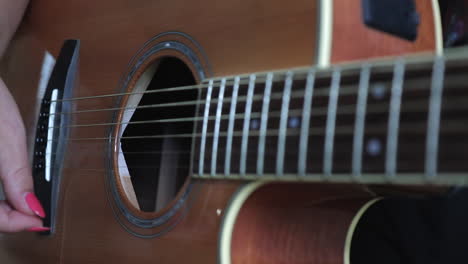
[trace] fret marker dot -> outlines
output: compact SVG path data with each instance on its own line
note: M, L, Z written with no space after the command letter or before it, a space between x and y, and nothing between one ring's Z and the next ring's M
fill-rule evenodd
M300 124L300 121L298 117L290 117L288 121L288 127L291 128L298 128Z
M260 125L260 123L258 119L252 119L250 125L251 129L255 130L259 129Z
M372 84L371 93L371 94L374 99L381 100L385 97L387 92L387 88L386 88L385 84L381 83L377 83L373 85Z
M380 140L375 138L371 138L367 143L366 148L367 153L371 156L375 156L373 157L380 155L382 151L382 144Z
M221 209L217 209L216 212L217 215L220 216L222 212L222 210Z

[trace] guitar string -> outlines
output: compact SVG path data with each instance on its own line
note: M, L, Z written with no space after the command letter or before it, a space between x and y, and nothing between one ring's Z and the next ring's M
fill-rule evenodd
M119 137L116 139L150 139L173 138L197 138L202 136L201 133L182 133L180 134L154 135ZM463 122L459 122L464 119L459 120L453 120L448 123L446 122L441 129L441 133L457 133L466 132L463 130L468 128ZM416 122L410 120L406 122L410 125L402 125L402 129L400 131L411 133L425 133L427 122L424 121ZM71 138L64 141L72 141L78 142L89 141L113 140L117 138L108 136L108 137ZM337 135L343 134L346 135L353 133L354 126L350 125L351 126L337 126L336 131ZM307 135L325 135L324 131L325 127L317 127L310 129L311 132ZM382 133L387 131L386 128L378 127L379 128L372 129L366 128L366 133ZM296 128L293 129L289 128L286 136L298 136L300 133L300 129ZM271 129L267 131L267 136L278 136L278 129L273 130ZM237 130L232 133L234 137L242 136L242 130ZM261 133L258 130L249 132L249 136L257 136ZM218 136L226 136L228 132L220 132ZM206 137L212 137L214 133L206 133ZM58 141L56 140L48 140L51 141ZM385 124L381 125L385 127Z
M172 107L194 105L203 104L205 100L191 100L187 101L170 103L165 103L128 107L119 107L95 109L87 109L69 112L56 112L55 115L69 115L74 114L107 111L115 111L131 109L159 108L164 107ZM426 90L427 86L419 86L415 85L424 82L419 79L430 81L422 77L420 78L414 78L405 81L405 86L409 86L404 91L413 91ZM450 79L446 80L445 85L448 89L452 86L465 84L466 78L461 73ZM357 84L345 84L340 86L340 95L352 95L357 94ZM328 86L324 86L320 87L315 87L316 92L313 97L328 96ZM124 95L140 94L158 92L164 92L165 88L160 90L152 90L143 92L127 93L119 94ZM303 96L303 90L298 91L297 85L294 89L297 89L291 94L295 96ZM374 84L391 86L391 79L388 82L378 81ZM254 100L260 100L264 97L258 94L254 96ZM95 97L80 97L84 99L89 98L100 98L108 95L103 95ZM282 93L274 93L271 95L275 96L282 95ZM246 99L246 96L240 96L239 99ZM217 99L213 98L212 103L216 103ZM50 101L53 102L60 102L60 100ZM262 85L264 83L257 83L258 85ZM228 96L225 101L230 99ZM176 88L168 88L171 89L178 89Z
M400 131L415 133L425 134L426 124L428 123L422 122L418 124L414 122L407 122L412 124L409 126L402 124ZM441 133L451 132L462 133L467 131L459 128L465 128L459 124L461 123L452 120L451 124L447 124L441 129ZM167 154L171 153L184 154L192 153L189 151L141 151L137 152L124 152L127 154L154 154L163 153ZM66 141L79 141L81 142L85 140L95 143L98 143L93 141L101 139L104 140L111 140L116 139L113 137L104 137L100 138L82 138L70 139ZM342 126L337 128L338 134L352 134L353 126ZM308 135L323 135L324 126L320 128L314 128ZM371 129L367 128L366 133L376 134L386 132L386 129ZM120 139L141 139L156 138L153 136L139 136L135 137L120 137ZM286 136L299 136L299 131L295 131L291 132L291 127ZM188 138L195 137L199 137L201 134L184 134L182 137L186 137ZM269 130L266 136L277 136L277 132ZM237 137L242 135L242 133L239 129L239 131L235 131L233 136ZM249 136L258 136L258 131L253 131L255 132L249 134ZM206 135L209 137L213 136L211 132ZM172 135L164 135L164 137L172 137ZM225 132L219 136L225 136ZM255 150L249 150L249 152L255 152ZM51 155L56 155L56 153L51 153ZM180 133L178 135L180 137L181 137ZM157 138L163 138L158 136ZM221 147L220 150L224 150Z
M115 166L112 168L126 168L130 167L132 169L146 169L148 170L160 168L161 166ZM104 171L107 169L93 168L87 168L82 166L80 167L63 167L64 169L85 170L100 170ZM297 150L293 153L286 151L285 156L288 157L297 157ZM188 166L169 166L169 168L173 168L188 169L192 167ZM248 149L247 152L251 154L258 154L256 150L257 149ZM235 157L239 156L240 158L240 150L232 152L236 155L232 155ZM98 155L103 156L109 154L105 151ZM54 168L57 166L53 165L51 166L47 166L44 168ZM468 128L463 131L461 131L465 133L468 132ZM384 156L383 151L380 156L384 159ZM458 144L457 142L452 142L451 144L453 145ZM272 157L273 156L277 155L275 153L271 153ZM124 155L123 153L119 152L118 155ZM224 150L226 148L220 148L220 150ZM382 173L384 173L384 168L382 168ZM211 161L207 158L207 162ZM384 133L384 130L380 131ZM266 153L267 157L269 154ZM422 146L425 144L421 144ZM235 161L232 163L236 163ZM374 158L375 160L375 155Z
M117 139L122 140L133 140L154 139L177 138L200 138L202 135L202 133L181 133L179 134L155 135L129 136L125 137L117 137ZM114 137L84 137L80 138L72 138L65 140L65 142L72 141L81 141L79 142L88 141L113 140L116 138ZM456 121L451 121L455 124L449 124L453 127L451 131L452 133L459 132L465 132L462 130L456 130L464 127L459 125L458 126L454 125L464 120L458 120ZM312 132L308 134L309 136L314 135L321 135L325 132L318 132L318 130L322 130L322 128L312 128ZM267 136L276 136L279 130L271 130L271 129L267 131ZM287 136L299 136L299 129L294 129L298 131L286 133ZM242 130L238 130L233 132L234 137L242 136ZM248 136L257 136L261 133L258 131L251 131ZM219 135L221 137L226 137L228 132L220 132ZM353 127L337 127L337 129L350 129ZM212 137L214 133L207 133L206 136L208 137ZM446 127L450 125L445 123L444 130L449 131ZM387 130L379 131L378 130L374 132L385 132ZM53 139L52 139L48 142L58 141ZM424 131L425 132L426 127L423 127ZM410 124L415 122L409 121ZM339 132L341 133L336 134L343 134L343 132ZM367 131L373 131L372 129ZM412 132L410 130L406 132ZM424 123L425 126L427 123Z
M161 123L174 123L187 122L202 121L204 117L180 117L176 118L171 118L139 121L94 123L70 125L52 126L46 128L77 128L107 126L115 126L125 124L137 125ZM428 99L412 99L405 102L405 108L401 112L414 112L427 111ZM446 104L443 110L449 110L463 106L466 101L467 96L445 96L443 101L450 101L450 104ZM380 114L388 112L388 102L375 102L377 103L368 104L368 110L365 114ZM352 104L342 106L338 108L338 114L345 114L349 115L354 113L356 105ZM315 107L311 115L314 116L327 116L327 106L323 107ZM303 109L290 109L289 117L301 116ZM281 113L280 111L273 111L269 113L269 118L279 117ZM261 117L261 112L254 112L250 115L253 119ZM234 119L241 119L244 117L244 113L237 113L234 117ZM228 114L221 115L220 120L228 120L231 116ZM207 120L215 120L216 116L214 115L210 115Z
M165 88L154 90L148 90L140 92L126 92L110 94L105 94L93 96L87 96L70 98L53 100L49 102L55 102L76 101L95 99L99 99L111 97L116 97L129 95L142 94L163 93L165 92L184 91L200 89L205 89L209 87L208 82L210 80L206 80L202 83L193 85ZM234 84L234 78L231 80L227 80L226 83L227 86L230 86ZM242 79L239 84L242 85L248 84L248 79ZM283 80L277 76L275 81L279 81ZM302 81L306 79L299 78L294 81ZM258 78L261 79L266 76L259 75ZM228 78L231 79L231 77Z
M200 89L205 89L209 87L209 83L210 79L208 79L199 84L183 86L166 88L155 90L148 90L140 92L125 92L109 94L105 94L92 96L86 96L53 100L49 101L52 102L79 101L83 100L98 99L106 98L111 97L115 97L138 94L145 94L158 93L178 91L184 91ZM244 85L249 83L249 76L231 76L217 79L213 79L215 83L220 83L222 79L226 79L226 86L230 86L234 85L235 77L240 77L240 81L239 85ZM286 73L282 71L280 72L273 72L274 74L273 82L284 82L284 77ZM305 81L307 78L300 78L301 74L307 77L307 71L299 71L293 81ZM261 83L266 80L267 73L261 73L256 75L257 82L259 80L261 81L256 83ZM324 77L326 77L327 71L319 72L320 73L325 73Z
M132 169L147 169L147 170L160 168L162 166L113 166L113 168L126 168L130 167ZM66 169L83 170L90 170L99 169L101 168L86 168L86 166L82 166L78 167L62 167ZM297 150L293 153L286 151L285 156L287 160L287 157L292 157L297 158ZM169 166L169 168L173 168L188 169L192 167L188 166ZM247 151L250 155L254 154L258 154L256 149L248 149ZM240 158L240 150L236 151L233 151L233 157ZM107 155L107 151L103 151L100 155L103 159ZM53 165L51 166L47 166L44 168L54 168L57 166ZM234 161L231 163L235 164L240 160L233 159ZM379 156L384 159L384 153L382 152ZM269 155L274 157L277 153L272 153ZM451 145L456 145L458 142L452 142ZM385 169L382 167L382 171L384 174ZM123 153L119 152L118 155L123 155ZM222 162L219 162L220 166L222 167ZM208 162L212 159L207 159L206 162ZM372 156L375 161L376 156ZM220 148L221 151L226 148ZM464 131L464 132L468 132L468 129ZM421 144L423 150L423 147L424 144ZM266 156L270 156L267 154L266 152ZM93 156L98 156L97 154ZM222 169L219 170L222 171Z
M413 122L407 122L412 124L410 125L402 125L399 131L423 134L425 133L427 122L421 122L417 123ZM468 133L468 127L464 127L464 129L459 128L459 122L452 122L453 127L447 126L441 128L441 134L444 134L448 132L464 133ZM350 126L337 127L338 134L352 135L354 126L350 125ZM169 153L176 154L190 154L190 151L151 151L148 153L156 153L165 154ZM386 133L386 128L380 128L376 129L366 131L366 132L374 135L380 133ZM150 169L159 168L159 166L132 166L132 168L145 169ZM296 156L297 153L291 153L287 151L286 154L287 157ZM257 153L255 149L251 148L247 149L248 153ZM93 156L101 156L103 157L109 153L105 151L100 154ZM287 136L298 136L299 132L295 133L288 133ZM280 133L267 133L267 136L276 136ZM308 135L322 135L325 133L314 133L312 132ZM239 133L233 136L241 136L243 131L235 131ZM120 152L114 154L127 156L127 153L124 153ZM236 151L234 148L233 153L236 153L240 155L240 150ZM140 154L145 154L149 152L140 151L142 152L134 152ZM82 170L93 170L93 168L86 168ZM221 148L218 149L222 152L226 148ZM187 167L175 166L178 168L189 168ZM116 168L122 168L128 166L119 166ZM64 168L70 169L74 169L76 168L66 167ZM319 129L324 131L324 127ZM56 153L52 153L52 155L56 155ZM131 152L128 153L132 154Z
M86 96L53 100L50 102L78 101L103 98L114 97L137 94L158 93L173 91L184 91L196 89L205 89L209 87L208 81L212 80L217 83L223 79L227 79L226 85L232 85L234 81L235 77L239 77L241 80L240 85L246 84L250 81L248 79L250 75L237 75L239 76L231 76L208 79L202 83L198 84L185 86L166 88L155 90L150 90L139 92L125 92L92 96ZM422 68L415 67L414 69L410 68L412 66L418 66L417 64L409 62L407 72L421 72L430 71L433 63L429 62L427 64L421 64ZM377 70L379 74L393 74L393 64L387 65L373 65L373 71ZM308 69L303 69L295 70L296 77L293 81L305 81L305 78L298 78L302 76L307 77L307 73L315 68L311 67ZM283 81L287 71L272 71L274 74L273 82ZM319 78L323 78L330 79L333 68L329 69L316 72ZM342 70L342 75L356 76L356 71L362 68L360 66ZM266 80L268 72L264 72L256 74L257 78L263 81ZM432 73L428 73L426 78L430 77ZM379 71L379 69L384 69L384 71Z
M137 152L122 152L113 153L115 154L126 157L129 154L135 154L139 155L151 153L149 154L191 154L191 151L153 151L143 152L145 151ZM424 134L427 123L420 122L420 123L415 125L413 121L411 126L403 126L401 127L403 131L413 133ZM441 129L441 135L447 132L468 133L468 126L461 130L455 127L446 127ZM353 131L353 126L349 126L345 127L337 127L339 134L351 135ZM108 154L107 150L97 154L93 151L92 155L88 155L88 157L106 157ZM376 129L366 132L373 135L386 132L386 129L380 128L381 129ZM158 168L161 166L133 166L130 168L145 169ZM297 157L297 152L292 153L286 150L286 157ZM257 154L257 148L248 148L247 152L251 154ZM234 148L232 152L234 155L232 156L240 156L240 149L238 150ZM225 148L221 147L219 149L220 153L224 153ZM273 153L265 153L266 156L270 155L273 156L277 154ZM446 142L445 144L459 144L455 141L450 143ZM170 166L177 168L188 168L190 167ZM313 134L322 135L325 133L314 133ZM51 153L52 157L58 154L56 153ZM128 166L119 166L116 168L123 168ZM299 135L299 133L294 133L293 136ZM276 133L272 136L276 136L280 133ZM86 168L86 170L93 169L91 168ZM287 135L287 136L291 136L291 133ZM64 167L70 169L72 167ZM48 167L55 167L53 166L45 166Z
M118 166L112 168L122 168L139 169L148 169L148 170L161 168L162 166ZM77 169L92 170L96 168L92 168L74 167L63 167L61 168L68 169ZM174 168L187 169L191 167L189 166L163 166L165 168ZM54 168L54 166L46 166L43 168Z
M226 85L232 85L234 81L235 77L239 77L241 80L240 84L242 85L248 83L248 79L250 75L239 75L237 76L231 76L208 79L202 83L193 85L184 86L167 88L138 92L124 92L91 96L86 96L53 100L52 102L77 101L102 98L123 96L135 94L158 93L172 91L184 91L196 89L205 89L209 87L208 81L212 80L215 82L221 82L222 78L227 80ZM373 65L373 71L377 70L379 74L393 74L393 69L392 65ZM305 80L309 71L315 69L311 67L308 69L304 69L296 70L294 81L298 81ZM272 71L274 74L273 82L283 81L287 71ZM418 68L412 69L408 67L407 72L421 72L430 71L432 64L431 62L426 65L424 64L422 69ZM316 72L319 77L331 78L331 73L333 68ZM356 72L354 71L361 69L359 66L348 69L342 71L342 75L348 75L355 76ZM265 72L256 74L258 80L266 80L268 72ZM409 62L408 66L419 66ZM430 77L432 73L427 73L428 77ZM378 71L383 68L385 71Z
M130 151L118 152L115 154L127 156L129 154L133 155L152 154L176 155L187 154L191 154L191 151L184 151L186 150L180 151L176 151L172 150L174 151L144 151L132 152ZM97 156L107 155L109 153L105 152L99 153L93 152L86 156L88 157ZM258 150L252 149L251 149L246 150L250 153L256 152ZM277 155L274 153L265 153L266 156L273 155ZM49 154L55 157L58 153L54 152ZM222 147L218 147L218 150L226 150L226 148ZM232 153L241 153L235 149L234 149L233 149Z
M197 101L193 101L189 102L185 102L175 103L172 105L168 104L152 105L133 107L107 108L109 109L95 109L85 110L67 113L55 113L58 114L69 114L89 112L106 111L115 111L127 109L149 108L152 107L163 107L183 105L198 104L203 102ZM174 91L178 91L176 90L182 91L188 88L196 89L201 88L205 88L209 86L202 87L199 85L194 85L192 86L169 88L164 90L146 91L149 92L159 92ZM134 93L119 93L121 94L105 95L100 96L88 97L74 98L74 100L80 100L97 98L113 96L125 95L136 94ZM255 100L263 98L261 95L256 95ZM279 93L273 96L281 96L283 93ZM356 87L356 85L348 85L352 87ZM110 139L109 137L101 139ZM415 89L406 89L409 90L417 90ZM353 94L350 90L349 94ZM212 103L216 103L214 99ZM111 124L107 123L107 125L113 125ZM419 100L422 102L425 100ZM114 125L117 124L119 123L114 123ZM164 135L167 136L172 136L170 135ZM302 96L302 91L300 93ZM144 91L140 93L145 93ZM314 96L315 98L319 96ZM65 99L61 101L66 101ZM123 122L119 124L124 124ZM89 126L88 124L84 126ZM248 83L247 81L244 83ZM192 136L192 134L189 135ZM56 100L59 101L61 100ZM94 124L89 124L92 125Z

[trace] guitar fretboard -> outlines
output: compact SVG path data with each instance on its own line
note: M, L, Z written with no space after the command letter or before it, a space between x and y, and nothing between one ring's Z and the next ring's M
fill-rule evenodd
M468 69L466 61L456 56L449 56L415 61L401 59L385 63L367 63L355 66L338 66L325 70L312 69L238 76L208 80L200 91L200 103L198 108L194 138L193 177L200 178L301 180L315 181L320 180L376 183L387 182L419 184L429 182L440 184L464 183L468 175L468 140L464 139L468 132L468 91L466 74Z

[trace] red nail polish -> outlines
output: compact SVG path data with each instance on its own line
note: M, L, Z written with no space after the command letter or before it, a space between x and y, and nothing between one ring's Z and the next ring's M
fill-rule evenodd
M32 232L41 232L48 231L51 229L48 227L34 227L27 229L27 231Z
M25 194L25 200L31 210L38 216L42 218L43 218L46 216L43 208L36 196L32 193L30 192Z

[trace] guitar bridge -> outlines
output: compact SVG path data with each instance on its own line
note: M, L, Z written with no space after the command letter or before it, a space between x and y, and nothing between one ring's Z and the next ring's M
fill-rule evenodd
M79 47L79 41L75 40L67 40L64 44L55 65L50 78L41 103L39 116L37 124L35 140L33 164L33 176L35 193L45 210L46 216L43 220L44 227L50 227L50 231L43 232L43 234L50 234L54 233L55 227L55 217L58 198L60 178L65 148L68 136L68 125L70 121L70 115L66 113L71 111L71 101L67 100L71 95L75 82L78 65Z

